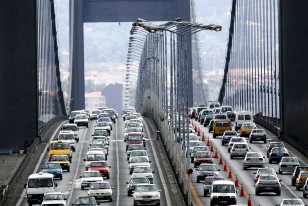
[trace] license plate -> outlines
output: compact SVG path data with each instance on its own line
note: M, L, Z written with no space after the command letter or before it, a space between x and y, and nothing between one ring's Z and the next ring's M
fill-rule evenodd
M228 201L220 201L220 203L228 203Z
M274 188L270 187L268 187L264 189L268 190L272 190Z
M256 140L261 140L261 138L260 137L256 137Z
M287 165L287 167L294 167L291 165Z

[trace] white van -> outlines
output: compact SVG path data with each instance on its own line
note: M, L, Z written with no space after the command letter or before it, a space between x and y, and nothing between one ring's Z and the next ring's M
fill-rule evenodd
M209 109L212 109L220 107L220 102L216 101L209 101L208 104Z
M235 131L239 130L244 122L253 122L253 116L252 112L242 111L241 112L237 112L236 114L235 121Z
M43 201L43 197L45 193L50 192L55 192L55 188L57 187L57 183L55 183L53 174L40 172L40 173L35 174L31 174L28 178L28 182L23 186L26 190L27 201L29 205L36 204L41 204Z
M237 191L234 182L229 180L215 180L212 184L212 186L210 190L210 204L211 206L218 205L236 205L237 203L237 194L236 196Z

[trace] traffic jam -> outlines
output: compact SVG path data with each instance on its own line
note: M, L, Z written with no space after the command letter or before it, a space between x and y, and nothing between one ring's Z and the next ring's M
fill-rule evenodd
M63 124L56 138L50 142L47 149L48 155L48 160L44 163L39 172L30 175L27 182L24 186L26 191L26 201L29 206L38 204L44 206L52 205L63 206L71 204L74 205L99 205L105 202L114 202L113 191L116 185L112 185L109 181L111 177L111 168L108 156L111 152L110 139L116 124L119 119L117 111L113 109L102 107L90 112L85 110L72 111L67 122ZM160 191L157 186L153 183L153 171L150 166L151 161L147 152L146 138L144 134L143 121L142 116L133 109L127 109L123 111L123 128L120 130L125 132L119 135L122 142L118 144L125 144L125 149L127 164L129 165L127 173L131 176L126 183L127 189L127 197L131 198L134 206L141 204L160 205ZM70 173L73 158L78 158L84 163L85 167L81 168L77 166L77 170L82 170L83 172L76 180L77 189L83 191L87 191L86 195L80 195L69 203L67 194L57 188L60 180L64 180L64 173ZM89 128L94 122L94 130L89 141L84 141L87 145L87 152L79 157L76 154L80 137L79 128Z
M293 153L288 150L282 141L269 135L265 129L257 126L254 122L254 117L252 112L243 111L235 112L231 106L222 106L217 102L209 102L208 107L202 106L190 108L189 112L190 122L189 147L188 151L190 156L191 168L194 168L194 174L191 179L199 197L204 196L207 201L202 204L215 205L278 205L282 206L289 205L306 205L308 189L308 166Z

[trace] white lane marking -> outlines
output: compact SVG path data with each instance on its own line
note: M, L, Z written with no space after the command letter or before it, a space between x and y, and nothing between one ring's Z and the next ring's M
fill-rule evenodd
M81 145L81 146L78 157L78 162L75 173L74 178L72 182L73 182L73 184L76 182L77 176L79 169L78 169L80 165L81 156L84 144L83 142ZM72 187L70 193L69 198L67 200L68 205L71 201L71 197L72 199L73 192L75 188L76 187ZM84 133L83 138L84 140L87 133L87 129L88 130L87 128L85 132Z
M31 173L35 173L37 172L40 165L46 153L47 149L50 144L50 143L54 138L57 133L57 132L64 123L67 123L65 122L62 124L60 124L53 134L51 138L47 144L46 145L44 149L44 151L41 155L33 172ZM23 200L26 195L26 189L24 189L21 196L20 197L16 205L16 206L20 206Z
M280 183L283 184L285 187L295 198L300 199L287 185L283 182Z
M171 206L171 202L168 189L166 185L166 184L163 174L160 163L158 160L158 157L155 149L153 149L153 153L157 167L159 171L159 175L161 179L162 184L164 189L167 205L170 205ZM150 142L152 146L152 149L153 147L153 141L152 139L154 138L149 138ZM146 124L143 126L145 126L147 131L149 131Z
M116 133L115 131L116 139L116 151L117 167L117 201L116 206L119 206L120 190L120 186L119 171L119 156L118 145L118 141L117 137L118 138L117 134L118 128L118 124L116 124Z

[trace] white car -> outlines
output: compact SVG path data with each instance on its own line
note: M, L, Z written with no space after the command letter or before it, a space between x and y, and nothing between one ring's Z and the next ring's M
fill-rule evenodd
M82 179L80 180L81 184L81 190L82 190L86 187L90 187L91 183L96 182L103 182L103 178L100 172L98 171L85 171L83 175L79 177Z
M265 157L259 152L247 152L247 153L244 159L243 164L243 168L244 170L250 167L265 167Z
M133 178L134 177L146 177L151 181L149 182L153 183L153 175L154 171L152 171L152 169L148 166L136 166L134 169L131 177Z
M113 123L111 119L109 118L111 117L100 117L97 121L97 123L102 122L107 122L109 125L112 131L113 127Z
M74 137L77 143L79 140L79 129L77 125L78 124L74 124L68 123L69 124L64 124L61 128L61 130L66 131L72 131L74 133Z
M110 126L109 123L105 122L98 122L94 129L95 130L107 130L110 134L111 128Z
M235 157L245 157L246 155L250 150L250 149L247 143L234 143L230 151L230 159L233 159Z
M47 192L49 193L45 193L43 197L43 201L41 205L44 206L53 205L66 206L66 198L64 194L65 193L59 192Z
M90 188L88 192L88 196L92 196L95 197L96 200L109 200L107 201L112 202L112 193L113 186L112 188L108 182L94 182L96 183L91 183Z
M283 199L280 203L279 205L275 205L278 206L305 206L304 202L300 199L294 198L286 198L288 199Z
M90 120L97 119L98 117L98 115L101 111L97 109L98 110L92 110L90 114L89 113L90 117Z
M134 119L128 120L127 124L128 123L136 122L139 123L140 127L143 127L143 122L138 118L139 119Z
M155 184L145 184L141 183L143 184L138 184L135 186L135 190L133 196L133 201L134 205L143 204L149 204L160 205L160 190L158 190Z
M75 124L77 124L77 126L86 126L88 129L89 124L89 120L87 115L85 114L78 114L75 116L74 123Z
M267 140L267 137L266 133L264 129L253 129L250 134L249 136L249 140L251 144L254 141L263 141L265 144Z
M147 158L150 156L148 155L146 150L134 150L130 152L130 155L128 160L131 161L132 158L139 156L139 157L142 156Z
M229 153L234 143L247 143L246 139L242 137L232 137L229 142L228 147L228 151Z
M148 158L143 156L135 156L137 157L132 157L128 163L129 163L129 171L131 175L135 167L140 166L145 166L150 167L150 162Z
M76 149L76 139L75 139L73 131L61 130L60 130L57 140L66 141L70 144L72 152L73 151L77 150Z
M300 166L300 164L297 158L298 157L292 157L288 156L290 157L282 157L281 161L279 163L278 173L281 174L284 172L289 172L293 173L294 170L296 166Z

